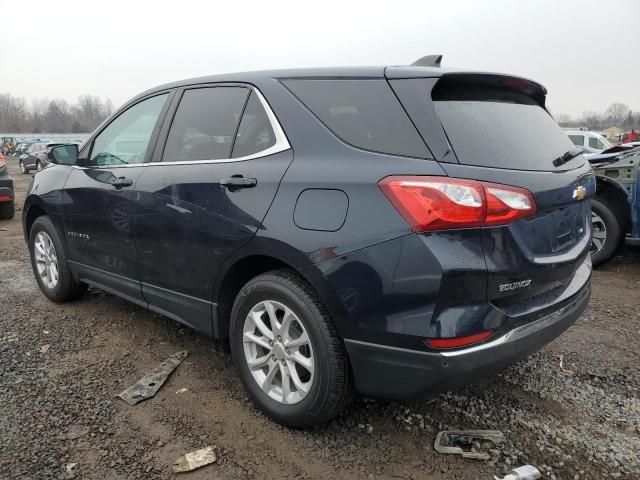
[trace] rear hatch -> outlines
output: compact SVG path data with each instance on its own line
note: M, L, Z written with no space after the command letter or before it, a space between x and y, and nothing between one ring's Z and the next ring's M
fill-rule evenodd
M507 225L482 228L483 248L488 269L487 298L509 314L518 315L557 302L559 297L566 297L582 285L588 276L589 265L584 263L589 251L591 230L590 219L590 198L595 191L595 180L587 162L545 109L544 103L546 92L542 86L524 79L499 75L451 73L437 78L390 79L390 83L405 106L428 145L438 144L437 134L443 135L444 149L431 149L449 177L471 179L523 188L533 193L537 209L534 214ZM428 132L420 127L427 123L416 114L418 104L430 110L430 115L436 118L439 131L435 134L432 121ZM577 269L582 266L587 271L580 282L573 281ZM411 92L426 96L410 102Z

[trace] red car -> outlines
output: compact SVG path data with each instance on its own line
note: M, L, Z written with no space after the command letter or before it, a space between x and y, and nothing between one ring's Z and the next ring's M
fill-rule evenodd
M632 129L633 130L624 133L621 138L620 143L623 144L640 141L640 133Z

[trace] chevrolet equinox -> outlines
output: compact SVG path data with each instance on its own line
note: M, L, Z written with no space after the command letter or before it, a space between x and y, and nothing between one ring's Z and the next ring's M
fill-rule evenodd
M416 65L412 66L289 70L220 75L176 82L146 91L127 103L97 129L83 146L61 145L48 152L51 164L34 175L22 213L34 274L44 295L56 303L78 298L90 284L229 343L233 360L249 397L266 415L285 425L300 427L321 423L337 415L357 393L384 398L400 398L444 390L494 372L534 352L567 329L583 313L591 294L590 201L596 187L591 168L545 109L546 88L533 81L515 76Z

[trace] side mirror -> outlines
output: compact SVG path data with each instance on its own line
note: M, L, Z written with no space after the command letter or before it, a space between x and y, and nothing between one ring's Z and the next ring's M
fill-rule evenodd
M78 158L78 145L74 144L70 144L66 145L62 145L56 146L50 149L47 155L48 160L54 164L67 165L76 165Z

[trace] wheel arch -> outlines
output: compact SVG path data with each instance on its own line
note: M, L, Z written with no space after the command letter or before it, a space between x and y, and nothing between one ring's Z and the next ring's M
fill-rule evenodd
M31 229L36 219L42 216L50 216L48 211L45 205L39 202L32 199L27 199L24 206L24 215L23 228L25 240L29 243L29 238Z
M309 284L317 294L328 310L337 327L339 335L341 330L339 319L344 317L347 313L337 295L323 276L319 269L310 264L308 258L300 252L275 240L270 240L265 243L278 242L277 248L255 248L238 251L228 259L220 270L215 280L213 294L214 310L212 318L212 330L215 338L222 339L227 339L229 335L229 326L231 309L238 292L249 280L269 271L286 268L292 270Z
M616 207L612 213L614 214L620 223L623 233L626 232L631 224L631 209L629 204L628 195L626 191L616 183L601 177L596 177L596 193L595 198L604 200L609 205Z

